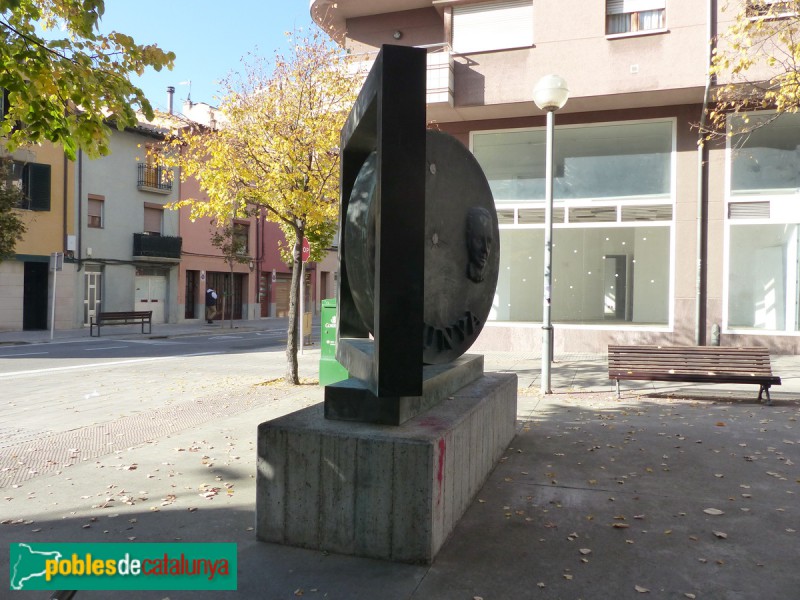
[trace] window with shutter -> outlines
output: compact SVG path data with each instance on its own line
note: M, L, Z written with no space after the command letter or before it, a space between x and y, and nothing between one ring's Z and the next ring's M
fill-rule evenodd
M606 34L609 35L658 30L665 29L665 12L666 0L606 0Z
M30 209L36 211L49 211L51 204L51 166L46 164L26 163L23 169L23 191L29 201Z
M784 0L747 0L747 15L752 18L759 17L776 18L792 16L796 14L794 9L795 2Z
M104 198L90 195L88 199L88 227L93 228L103 228Z
M162 223L163 209L152 208L150 207L144 207L144 233L151 235L161 235L162 229Z
M0 120L5 120L9 110L8 90L4 88L0 88Z
M457 53L467 53L529 46L533 45L533 7L532 0L505 0L453 7L452 43L453 51Z
M24 163L19 161L9 160L7 164L7 171L5 174L6 179L4 185L21 192L23 188L23 175ZM23 209L29 209L29 204L28 199L23 197L16 206L16 208Z
M236 254L243 255L248 255L249 246L249 225L241 223L234 223L233 230L233 234L234 250Z

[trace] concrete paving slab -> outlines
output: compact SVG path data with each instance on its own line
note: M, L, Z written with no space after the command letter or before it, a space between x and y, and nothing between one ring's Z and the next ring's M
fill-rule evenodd
M412 598L460 599L476 596L487 598L639 598L643 597L741 599L794 597L800 578L792 563L800 545L800 470L800 433L796 427L800 411L797 401L780 408L746 404L638 399L620 402L589 394L562 394L542 401L534 419L523 424L507 454L466 514ZM721 509L722 515L706 514L705 509Z

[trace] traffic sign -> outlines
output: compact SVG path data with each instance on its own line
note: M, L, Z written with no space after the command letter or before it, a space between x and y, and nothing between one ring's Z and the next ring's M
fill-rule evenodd
M49 265L50 271L63 271L63 262L64 254L60 252L51 253L50 258Z
M302 262L308 262L310 255L310 245L308 240L305 236L302 241Z

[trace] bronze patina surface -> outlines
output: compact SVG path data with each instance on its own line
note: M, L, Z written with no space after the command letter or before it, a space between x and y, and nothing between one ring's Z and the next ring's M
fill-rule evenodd
M496 212L488 183L474 156L456 139L442 132L429 130L426 134L424 288L423 363L442 364L455 359L467 351L479 334L490 312L497 282L499 265L499 236ZM366 328L373 334L375 264L376 174L377 155L373 152L366 159L355 181L348 206L345 231L347 269L350 278L353 301Z

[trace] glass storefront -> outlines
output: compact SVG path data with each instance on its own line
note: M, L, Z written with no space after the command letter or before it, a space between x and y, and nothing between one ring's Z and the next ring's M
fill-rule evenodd
M800 331L800 251L800 141L800 115L786 114L773 121L774 113L750 115L750 124L762 122L762 126L747 134L734 136L729 141L730 185L726 216L728 242L727 297L727 327L731 329L788 332Z
M608 324L614 322L621 323L665 325L669 317L669 266L670 232L668 227L644 227L558 229L554 232L552 314L554 320L563 323ZM542 321L544 229L502 229L501 234L501 259L497 290L490 319L500 321Z
M667 326L670 322L674 131L674 120L557 128L555 135L552 317L554 322L595 325ZM472 133L472 149L487 175L494 195L500 224L500 273L490 320L509 322L538 322L542 321L544 218L544 187L545 133L543 129Z
M764 125L745 135L735 136L731 141L731 194L737 196L756 193L796 194L800 186L800 115L792 114L781 115L776 121L768 122L771 115L751 116L749 126L761 121ZM734 127L742 126L740 122L734 121Z
M749 328L780 331L798 331L798 300L800 293L798 282L798 224L752 224L752 225L730 225L729 311L728 323L731 328Z
M629 197L669 197L671 192L671 161L673 145L673 121L650 122L556 128L554 139L554 200ZM496 201L543 201L545 186L545 130L482 132L473 134L473 151L485 172Z

